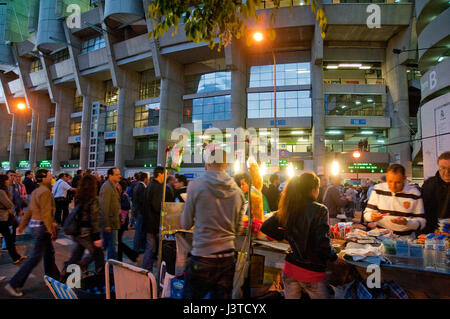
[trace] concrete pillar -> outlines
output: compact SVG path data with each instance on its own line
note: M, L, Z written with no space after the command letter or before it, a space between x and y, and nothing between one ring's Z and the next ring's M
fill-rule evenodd
M116 141L115 142L115 165L124 175L125 161L134 159L134 140L133 136L135 101L138 100L139 94L139 77L137 73L123 70L121 73L122 77L122 84L123 86L119 88L119 92L117 114Z
M231 127L236 128L242 127L242 128L246 127L247 107L247 96L246 92L247 82L247 67L245 54L239 43L235 41L225 48L225 53L226 65L231 68L231 112L232 116L231 121Z
M5 105L0 105L0 162L3 161L9 161L8 148L9 145L10 147L10 132L12 125L12 115L8 114L7 110Z
M404 42L410 39L406 29L389 41L386 51L386 62L384 66L384 72L388 89L387 99L389 116L391 117L391 128L389 129L388 144L402 142L404 143L390 146L387 148L390 155L390 163L398 163L404 166L406 170L406 175L410 180L412 177L412 171L411 150L410 143L406 142L410 140L409 114L408 83L406 69L406 65L402 65L408 60L408 54L393 54L393 48L402 48Z
M47 159L47 155L45 147L45 143L47 131L47 121L50 115L51 103L47 94L43 94L33 93L31 97L32 119L30 145L29 162L32 167L35 162ZM23 134L26 136L25 128Z
M83 96L83 106L82 117L81 132L80 153L80 157L79 168L83 170L88 168L90 136L91 112L91 106L93 102L98 101L104 101L104 89L102 83L92 80L88 80L81 78L82 84L86 87L85 91L87 92Z
M168 141L172 130L180 126L182 119L183 102L182 98L184 91L184 70L182 65L166 57L162 57L162 66L160 100L159 127L158 144L158 156L157 161L158 165L165 165L165 151L168 145Z
M28 120L28 114L12 113L11 141L9 159L11 169L16 168L17 161L26 160L26 153L25 149L26 137L26 128Z
M75 91L73 89L61 88L57 88L54 93L55 95L56 106L55 119L54 135L52 155L52 168L53 172L58 172L61 168L60 161L68 161L70 158L70 146L68 143L68 138L70 134L70 115L72 111Z
M311 54L311 74L312 96L312 132L314 167L314 171L318 174L326 174L326 163L325 158L326 154L325 145L325 115L324 108L323 85L323 68L322 64L323 60L323 40L320 35L321 31L316 22L314 37L312 41Z

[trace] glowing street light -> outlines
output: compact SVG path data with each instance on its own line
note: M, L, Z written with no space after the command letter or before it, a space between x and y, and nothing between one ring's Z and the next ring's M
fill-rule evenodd
M356 151L354 151L352 156L354 157L352 158L359 159L361 155L360 152Z
M358 159L360 158L361 154L359 151L354 151L352 155L353 157L356 161L356 174L357 182L359 182L359 172Z
M259 169L261 177L262 179L264 176L267 172L267 168L265 164L266 163L261 163L261 165Z
M253 39L258 42L261 42L263 39L263 34L260 32L255 32L253 35Z
M240 165L239 160L235 160L234 165L234 170L235 174L238 174L240 171Z
M295 171L293 166L292 163L289 163L287 171L288 173L288 175L290 179L295 176Z
M26 107L27 106L23 103L19 103L17 106L18 109L20 110L24 110Z
M331 167L331 175L336 176L339 174L339 163L337 161L333 161Z

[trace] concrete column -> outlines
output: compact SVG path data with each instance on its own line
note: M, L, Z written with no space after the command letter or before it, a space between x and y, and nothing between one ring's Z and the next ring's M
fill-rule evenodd
M28 118L27 114L21 114L15 113L17 114L12 113L12 123L11 132L12 130L9 159L10 165L12 169L16 167L16 163L22 160L26 160L26 153L25 149L26 135L27 118Z
M70 134L70 115L72 111L75 91L72 89L58 88L54 91L56 104L55 120L54 137L52 155L52 168L53 172L58 172L61 168L60 161L68 161L70 158L70 146L68 143L68 138Z
M388 144L394 143L405 142L392 146L388 146L388 151L390 155L390 163L398 163L404 166L406 170L406 175L410 180L412 177L412 171L411 150L410 143L406 142L410 140L409 114L408 83L406 69L406 65L402 65L408 61L408 54L393 54L393 48L402 48L405 41L409 41L409 36L407 30L400 33L389 41L386 51L386 62L384 66L385 76L388 89L387 102L387 107L391 121L391 128L389 129Z
M82 117L81 132L80 153L80 157L79 168L83 170L88 168L90 136L91 112L91 106L93 102L98 101L104 101L104 89L102 83L92 80L80 79L82 85L86 87L86 92L83 96L83 108Z
M231 111L232 115L231 122L233 128L246 127L247 107L247 96L246 92L247 82L247 66L244 51L240 46L238 42L235 41L225 48L225 55L226 63L231 69Z
M7 109L6 111L6 106L2 105L0 105L0 162L3 161L7 161L9 160L8 151L8 146L10 146L10 132L12 125L12 115L8 114Z
M162 64L160 103L159 124L158 147L158 165L165 165L165 151L168 145L171 131L176 128L179 127L182 121L182 114L183 102L182 98L184 91L184 69L182 65L168 58L163 57Z
M120 169L121 173L124 174L125 161L134 159L134 140L133 136L135 101L138 100L139 94L139 77L137 73L123 70L120 74L124 77L122 82L123 86L119 88L118 106L117 113L117 122L115 148L115 166Z
M321 31L316 22L314 37L312 41L311 54L311 73L312 95L312 132L314 167L314 171L318 174L326 174L325 159L326 154L325 147L325 115L324 108L323 85L323 68L322 64L323 60L323 40L320 34Z
M47 155L45 147L45 143L47 131L47 121L50 115L51 103L49 99L48 95L33 93L31 97L29 96L31 100L32 115L32 119L29 160L31 167L35 162L47 159ZM23 133L26 137L26 132L25 128Z

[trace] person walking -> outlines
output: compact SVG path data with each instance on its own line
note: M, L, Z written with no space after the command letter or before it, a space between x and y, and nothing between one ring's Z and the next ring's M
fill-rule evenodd
M103 230L103 244L107 249L107 259L117 259L118 251L118 232L120 228L120 195L115 185L121 180L120 170L116 168L110 168L107 172L107 176L108 178L101 187L99 197L99 205L100 209L101 223Z
M11 200L11 196L9 193L8 188L10 181L7 175L1 174L0 177L0 232L2 235L6 245L9 254L12 259L14 264L17 264L27 257L25 256L20 256L17 252L15 245L13 241L11 232L9 228L10 224L10 219L14 215L13 211L14 205Z
M221 150L212 150L211 159L216 158L216 152L223 152L222 161L208 160L205 174L189 183L185 205L181 218L181 224L184 229L189 229L194 226L191 256L186 267L183 299L201 299L209 292L212 299L230 299L232 295L233 279L235 272L235 239L241 228L241 222L245 207L245 197L233 179L226 172L227 167L226 152Z
M135 218L135 231L133 243L133 250L139 253L143 253L145 248L146 240L146 234L143 228L143 216L144 208L146 204L145 198L145 194L148 182L148 174L142 171L137 177L139 182L134 186L133 191L132 204L132 214Z
M21 193L21 188L19 184L17 182L16 175L16 171L12 170L7 171L7 173L9 180L9 184L8 189L10 196L11 194L11 199L14 205L13 214L14 212L14 219L16 222L23 208L23 205ZM12 239L15 244L16 241L16 230L18 225L15 223L13 223L10 228L11 229Z
M79 182L82 178L83 177L82 174L83 171L81 170L77 170L76 174L73 179L72 182L71 186L75 189L78 189L78 184Z
M126 189L128 185L128 181L126 179L122 179L117 185L117 188L120 194L120 220L121 224L120 228L118 232L118 256L117 260L122 261L123 257L123 253L133 262L135 263L139 254L134 250L129 247L122 241L122 237L124 232L128 230L129 216L131 207L129 198L127 192L126 194Z
M52 188L52 193L54 197L56 206L55 219L59 225L63 226L66 219L69 213L69 206L68 191L77 191L68 184L69 175L65 173L61 173L58 177L58 179L55 183Z
M51 192L51 181L53 177L49 170L41 169L36 172L36 177L39 187L32 192L28 209L22 221L19 226L19 230L23 231L28 224L35 239L35 244L31 256L15 275L11 279L5 287L6 291L12 296L19 297L24 294L16 289L23 287L28 277L32 271L38 264L43 256L44 260L44 268L45 274L54 279L60 281L60 273L55 263L55 253L52 241L57 240L57 225L54 220L55 206L55 202Z
M263 193L267 199L270 209L271 212L277 210L280 197L281 194L279 190L280 183L280 179L278 175L278 174L275 173L270 176L270 184L268 188L264 191L264 189L263 188Z
M75 209L79 209L77 219L79 222L78 226L79 234L72 237L76 245L69 260L64 263L63 269L61 275L64 283L67 276L66 270L69 265L74 264L79 264L83 270L89 266L82 261L83 255L85 250L89 251L91 257L95 262L95 271L98 275L104 271L104 255L102 247L99 207L97 193L97 181L95 177L91 175L86 175L79 180L77 190L75 194Z
M25 172L25 179L24 177L23 183L25 186L27 194L27 201L29 201L32 191L37 188L37 185L35 181L33 172L29 170Z
M329 214L329 222L331 226L339 222L337 217L338 213L350 203L351 203L350 199L343 196L339 188L341 184L341 178L338 176L334 176L331 178L332 184L327 187L324 193L323 197L324 205L328 208Z
M158 165L153 172L153 178L150 184L145 191L145 206L143 212L143 231L145 231L147 240L142 263L142 268L152 271L153 269L153 264L156 262L158 251L161 209L163 197L164 179L164 168ZM166 184L166 202L173 202L174 200L170 193L170 189Z
M325 299L329 297L326 281L326 262L338 260L336 253L330 244L328 218L328 212L325 206L316 202L319 192L320 179L313 173L306 172L291 179L282 194L278 211L262 225L261 231L267 235L279 241L285 240L289 242L290 248L285 260L282 277L286 299L300 299L303 289L307 292L311 299Z

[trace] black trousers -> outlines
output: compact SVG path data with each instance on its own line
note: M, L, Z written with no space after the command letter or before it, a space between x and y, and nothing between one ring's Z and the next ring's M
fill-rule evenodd
M55 201L56 208L55 215L55 221L60 225L64 225L64 222L67 217L69 213L69 202L64 198L56 198Z
M0 223L0 232L5 240L6 244L9 254L13 260L14 261L18 260L21 256L17 253L15 245L13 238L13 236L9 227L9 225L8 221L3 221L1 222ZM14 230L15 232L15 227Z

